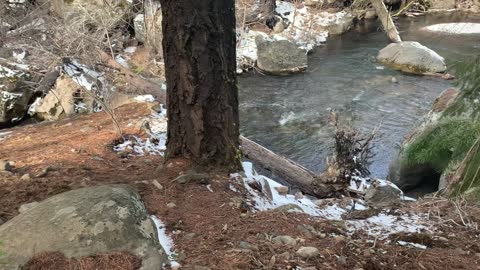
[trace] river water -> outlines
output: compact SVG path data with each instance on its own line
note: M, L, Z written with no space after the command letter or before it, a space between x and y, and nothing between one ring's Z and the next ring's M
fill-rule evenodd
M332 147L334 130L328 120L330 110L335 110L340 117L361 131L367 133L380 125L374 144L375 157L371 166L372 176L383 178L387 176L389 163L398 153L400 144L407 132L419 122L437 96L445 89L451 86L452 82L436 78L409 75L385 68L374 62L379 50L388 45L389 41L376 22L367 24L357 25L353 30L341 36L329 38L327 44L318 48L309 57L309 66L307 72L284 77L266 76L258 74L243 75L239 79L241 127L241 133L277 153L282 154L316 172L321 172L325 167L326 157L332 154ZM479 16L456 13L447 15L430 15L413 18L402 18L399 22L399 29L403 40L415 40L434 50L445 58L449 66L463 59L480 54L480 36L463 37L434 34L418 30L423 26L446 22L480 22Z

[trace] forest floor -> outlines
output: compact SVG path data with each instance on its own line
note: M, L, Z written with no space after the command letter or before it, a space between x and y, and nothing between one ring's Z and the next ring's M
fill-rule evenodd
M20 205L34 201L40 201L58 193L81 187L114 183L125 183L136 187L141 195L148 210L163 221L174 243L178 261L183 269L360 269L368 270L379 269L480 269L480 234L475 224L480 223L480 209L440 198L431 198L407 203L395 210L392 215L421 215L429 222L429 227L415 232L386 232L374 235L367 229L351 230L351 219L362 220L378 214L377 210L364 211L363 216L339 218L321 218L302 213L277 210L260 211L247 202L247 189L229 176L211 173L208 182L197 182L179 183L173 180L190 168L186 160L171 160L165 163L163 157L158 155L130 156L112 150L114 141L119 137L113 127L111 119L105 112L68 118L55 122L47 122L4 130L0 135L0 158L15 161L13 172L0 172L0 218L5 222L17 215ZM103 255L74 263L53 253L34 260L28 269L115 269L122 270L139 268L135 259L127 256L118 258L119 254ZM152 112L146 103L133 103L120 108L115 112L124 133L142 135L139 123ZM309 258L300 256L297 251L302 247L317 247L319 254ZM277 242L275 236L289 236L296 241Z

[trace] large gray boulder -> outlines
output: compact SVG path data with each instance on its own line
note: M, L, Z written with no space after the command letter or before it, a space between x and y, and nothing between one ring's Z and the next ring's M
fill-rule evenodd
M418 74L443 72L446 71L445 59L432 50L424 46L417 42L411 41L405 41L397 43L391 43L380 51L377 57L378 62L399 70L406 72Z
M257 65L259 68L267 73L274 75L284 75L292 73L302 72L306 69L308 64L306 51L298 47L295 43L288 40L273 40L259 35L255 38L257 49Z
M0 226L0 238L2 242L2 251L5 255L2 259L5 264L1 269L6 270L17 270L37 253L60 251L68 257L77 257L89 256L99 253L105 253L117 251L124 251L132 253L142 259L142 270L158 270L168 259L160 245L154 223L149 217L138 193L124 185L112 185L83 188L56 195L37 204Z

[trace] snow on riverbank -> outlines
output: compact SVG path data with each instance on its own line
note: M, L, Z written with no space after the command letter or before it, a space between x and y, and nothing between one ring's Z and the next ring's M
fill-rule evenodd
M238 39L237 44L237 62L239 67L253 67L257 58L257 49L255 41L256 36L261 35L265 38L273 40L288 40L294 42L301 48L307 51L311 51L315 47L325 43L330 31L339 34L348 29L354 17L345 11L335 13L319 12L316 9L305 6L298 9L294 3L283 1L277 1L277 5L276 12L283 18L286 23L286 29L280 33L267 34L263 32L248 30L250 29L237 29Z
M354 206L356 210L365 210L369 208L360 200L345 205L328 200L321 200L313 201L309 197L297 198L293 195L281 195L276 188L283 186L275 181L264 176L257 174L253 168L252 162L244 162L243 164L245 175L237 173L230 175L232 179L243 186L248 191L248 198L247 202L258 211L265 211L287 206L288 211L292 211L303 212L311 216L331 220L342 220L342 215L351 211ZM349 233L362 232L367 232L368 235L380 238L385 238L391 234L403 232L412 233L426 231L434 231L428 219L428 216L424 214L407 214L396 211L384 211L379 214L363 220L346 220L345 224ZM262 191L255 189L250 185L255 182L261 185ZM232 191L238 192L236 188L231 188ZM384 184L390 184L387 180Z

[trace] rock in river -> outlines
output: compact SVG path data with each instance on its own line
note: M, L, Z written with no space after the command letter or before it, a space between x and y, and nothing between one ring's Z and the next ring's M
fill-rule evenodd
M155 225L148 215L138 193L123 185L112 185L85 188L74 190L51 197L39 203L0 226L0 238L2 242L2 252L6 253L2 259L6 264L2 265L2 270L17 270L37 253L61 251L67 257L77 257L89 256L99 253L105 253L117 251L124 251L132 253L142 259L142 270L157 270L159 266L168 261L162 248L159 243Z
M260 35L256 36L257 56L257 66L262 70L273 75L283 75L300 72L304 71L307 67L307 55L305 50L299 48L297 44L288 40L277 40L266 38Z
M418 74L444 72L446 69L445 59L432 50L424 46L417 42L411 41L405 41L397 43L391 43L380 51L377 57L377 61L393 68L406 72Z

